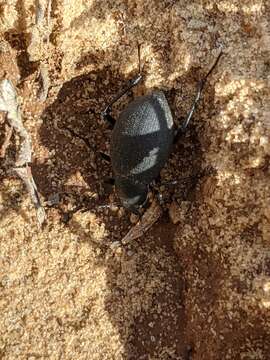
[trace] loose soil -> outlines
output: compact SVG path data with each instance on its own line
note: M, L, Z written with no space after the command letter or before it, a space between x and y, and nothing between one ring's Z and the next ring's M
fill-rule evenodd
M267 1L153 0L100 0L52 1L49 20L36 24L36 8L46 9L47 1L11 0L0 4L0 76L12 80L18 92L24 124L31 135L33 144L32 171L47 214L47 222L42 230L38 229L34 208L23 184L10 172L20 141L13 132L4 157L0 160L0 359L50 359L219 360L223 359L266 360L270 358L270 167L270 90L270 9ZM104 185L104 180L112 175L110 166L99 156L98 151L109 153L111 131L100 115L105 105L138 70L137 43L141 44L144 81L113 107L114 118L135 97L159 88L165 92L177 125L181 122L192 105L198 82L214 61L222 44L225 53L206 86L202 100L185 136L179 139L166 166L161 173L161 181L178 181L175 186L159 187L165 201L163 217L143 237L125 246L114 247L134 224L130 214L121 207L113 189ZM0 147L4 144L8 131L4 115L0 116ZM41 67L48 69L48 78L39 79ZM43 95L48 85L48 98L43 102L40 87L43 81Z

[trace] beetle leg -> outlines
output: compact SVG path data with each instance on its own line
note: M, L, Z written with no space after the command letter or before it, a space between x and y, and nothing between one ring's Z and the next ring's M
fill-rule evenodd
M222 50L221 50L215 62L206 75L203 79L199 81L197 93L193 103L190 111L185 119L183 124L178 127L179 128L175 130L174 137L174 142L176 142L180 135L185 132L188 125L198 104L201 97L202 92L208 78L214 69L217 65L222 54Z
M111 126L113 128L115 124L116 120L110 115L111 109L111 104L110 104L108 105L107 105L105 109L101 112L101 117L107 121L108 121L108 122Z
M141 73L140 75L139 73L136 77L128 81L127 85L128 86L124 89L118 94L114 97L112 101L108 104L103 113L109 113L111 110L112 105L116 102L123 96L131 89L135 86L141 81L142 77Z
M111 161L111 160L110 156L103 152L99 151L99 154L103 160L104 159L106 162L110 163Z
M141 80L142 79L142 75L140 74L134 78L129 81L128 80L127 86L126 88L122 90L119 94L115 96L111 102L105 107L104 111L101 112L101 116L105 119L113 126L115 125L115 120L110 114L110 113L112 109L112 105L116 102L123 96L132 88L138 84Z

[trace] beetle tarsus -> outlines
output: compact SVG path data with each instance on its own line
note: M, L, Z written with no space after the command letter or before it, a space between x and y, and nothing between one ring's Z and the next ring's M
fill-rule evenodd
M109 106L107 106L104 111L101 112L101 117L107 121L111 126L113 128L116 122L116 120L110 115L111 109Z

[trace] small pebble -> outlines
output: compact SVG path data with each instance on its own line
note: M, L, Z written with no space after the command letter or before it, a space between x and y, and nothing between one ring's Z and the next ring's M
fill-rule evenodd
M121 247L121 242L119 241L113 241L115 242L111 243L110 248L113 250L118 248Z
M117 216L118 214L118 218L119 218L123 217L124 213L124 209L122 208L121 207L118 211Z
M169 215L171 220L173 224L175 224L179 223L182 219L180 206L175 202L172 202L169 208Z

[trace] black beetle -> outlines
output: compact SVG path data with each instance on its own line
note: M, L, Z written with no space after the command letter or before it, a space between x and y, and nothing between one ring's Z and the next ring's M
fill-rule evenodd
M216 66L222 53L221 51L214 64L204 78L199 83L197 94L190 111L184 122L179 128L175 128L170 108L163 92L154 90L151 94L135 98L121 113L117 121L110 115L112 105L132 88L139 83L142 78L139 65L139 75L135 78L129 81L127 88L115 97L102 113L102 117L106 119L113 127L111 143L111 158L107 155L103 154L104 159L111 161L114 176L113 183L124 207L128 209L135 214L139 214L139 208L145 205L150 185L158 177L161 170L164 166L170 154L174 142L180 134L184 132L193 114L200 97L207 78ZM139 53L139 63L140 65L140 51Z

